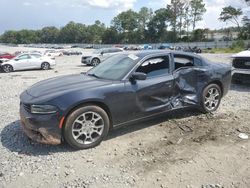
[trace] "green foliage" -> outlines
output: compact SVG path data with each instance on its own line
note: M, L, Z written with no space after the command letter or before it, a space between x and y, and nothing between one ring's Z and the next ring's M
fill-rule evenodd
M239 40L235 42L228 48L214 48L210 50L204 50L204 52L209 53L237 53L243 51L245 49L245 45L244 41L240 40Z
M230 49L244 49L245 48L245 44L243 40L239 40L235 42L230 46Z
M240 38L245 40L250 39L250 18L249 18L246 16L244 16L242 20L243 26L241 30L240 37Z
M219 20L225 22L230 21L232 23L237 25L239 32L240 30L240 25L238 19L243 13L241 9L239 7L238 9L231 6L228 6L223 8L221 13L220 14Z
M191 12L191 16L190 14L192 25L193 23L193 30L195 29L196 25L197 22L202 20L202 17L206 11L205 4L204 2L203 4L203 0L191 0L190 2Z
M200 41L206 41L210 33L208 29L195 29L197 22L201 21L205 12L206 12L204 0L171 0L169 4L167 4L165 8L161 8L153 12L151 8L143 7L137 12L130 9L119 14L112 19L110 27L106 27L104 24L97 20L93 25L85 25L81 23L70 22L60 29L52 26L43 28L37 31L31 30L7 31L2 35L0 37L0 42L17 44L36 43L92 43L99 44L103 43L107 44L130 43L159 43L183 41L185 42ZM220 21L230 21L238 23L238 18L243 12L230 6L228 7L224 7L220 17ZM242 39L250 39L250 20L248 17L244 17L242 21L243 25L239 37ZM229 31L235 31L235 28L231 28Z

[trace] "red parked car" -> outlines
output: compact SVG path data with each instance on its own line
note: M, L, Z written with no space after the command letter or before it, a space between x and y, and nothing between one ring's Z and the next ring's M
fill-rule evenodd
M0 53L0 59L11 59L15 57L15 56L9 53Z

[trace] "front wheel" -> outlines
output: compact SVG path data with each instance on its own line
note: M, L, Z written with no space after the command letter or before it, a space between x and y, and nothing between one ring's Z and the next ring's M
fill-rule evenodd
M13 72L13 67L12 66L7 64L8 65L4 65L3 64L2 69L5 73Z
M205 113L209 113L213 112L217 110L220 104L222 96L221 88L216 84L210 84L204 89L202 95L202 99L201 110Z
M110 124L109 118L107 114L103 109L99 107L94 105L89 105L91 106L86 106L80 107L73 111L68 117L65 123L64 129L63 131L64 137L67 143L76 149L86 149L94 147L100 144L103 139L107 136L109 130Z
M46 70L50 69L50 64L46 62L45 62L41 64L41 68L42 70Z
M91 63L92 66L98 66L96 65L100 64L100 60L98 58L94 58Z

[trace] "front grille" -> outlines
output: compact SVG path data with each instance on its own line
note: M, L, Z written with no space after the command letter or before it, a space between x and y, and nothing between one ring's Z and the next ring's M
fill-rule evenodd
M23 104L24 109L28 112L31 112L31 105L27 104Z
M85 60L89 58L91 56L86 56L82 57L83 60Z
M250 71L250 57L248 58L249 57L245 58L237 58L233 60L233 66L234 68L245 69L249 69Z

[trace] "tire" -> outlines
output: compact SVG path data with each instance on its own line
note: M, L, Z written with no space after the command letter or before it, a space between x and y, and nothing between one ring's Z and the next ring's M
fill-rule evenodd
M220 104L222 96L222 92L220 86L219 86L216 84L209 84L209 85L205 87L202 93L201 100L201 111L205 113L211 113L217 110Z
M93 66L98 66L96 65L100 64L100 60L98 58L94 58L91 62L92 67Z
M101 108L97 106L93 105L86 105L88 106L83 106L78 108L75 110L67 117L63 131L63 135L65 139L66 142L71 146L76 149L87 149L95 147L101 143L103 139L107 136L108 132L109 132L110 122L109 118L106 112Z
M41 65L41 69L44 70L49 70L50 68L50 64L46 62L43 62Z
M7 73L12 72L14 71L13 67L11 65L7 64L5 65L3 65L2 68L3 72Z

